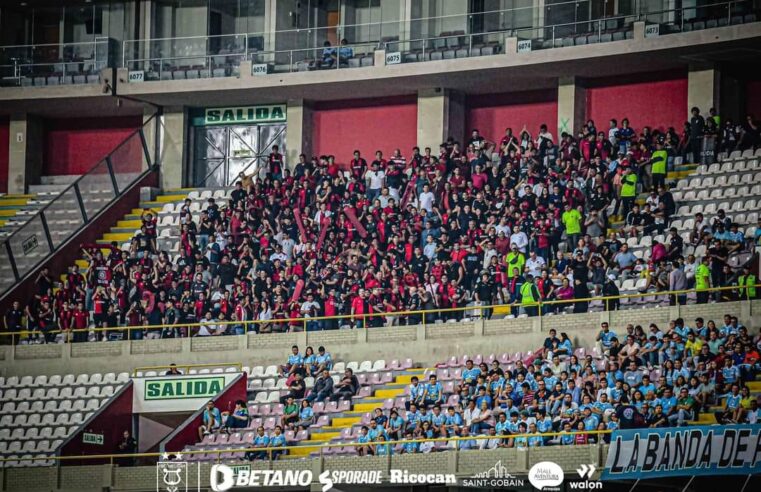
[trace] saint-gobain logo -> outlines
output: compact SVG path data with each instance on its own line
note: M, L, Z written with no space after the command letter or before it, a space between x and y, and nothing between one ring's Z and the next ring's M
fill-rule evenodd
M187 477L187 462L165 462L161 461L157 463L157 492L187 492L188 488Z
M564 473L561 467L554 462L544 461L536 464L531 468L528 474L529 482L536 488L540 490L558 490L558 486L564 481Z
M469 478L462 478L461 485L465 487L490 488L512 488L524 486L524 480L516 477L510 474L506 466L504 466L500 460L490 469L475 475Z

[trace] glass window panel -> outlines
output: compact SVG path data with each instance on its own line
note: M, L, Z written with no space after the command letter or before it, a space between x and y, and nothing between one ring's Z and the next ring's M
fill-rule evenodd
M108 172L106 162L102 161L86 175L82 176L78 184L82 198L83 204L87 214L88 218L92 219L95 215L108 205L116 196L111 178Z
M15 284L15 279L9 255L8 255L5 242L1 242L0 245L0 294Z
M54 248L58 247L83 225L84 221L74 188L70 188L61 194L46 207L45 214Z
M43 228L40 216L35 216L13 234L9 239L9 241L15 262L20 276L23 276L31 270L51 252Z

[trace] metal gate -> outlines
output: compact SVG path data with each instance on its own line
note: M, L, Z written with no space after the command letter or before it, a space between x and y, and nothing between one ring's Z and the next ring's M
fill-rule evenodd
M286 125L215 126L196 127L194 133L193 185L199 187L228 187L233 185L242 171L247 175L262 173L265 169L268 157L273 145L278 145L280 154L285 154L286 135Z

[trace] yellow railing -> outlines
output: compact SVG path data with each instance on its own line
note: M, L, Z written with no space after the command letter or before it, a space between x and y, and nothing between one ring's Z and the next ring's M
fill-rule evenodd
M282 332L292 331L295 326L306 331L308 322L336 320L363 321L363 327L367 327L368 320L378 317L420 316L420 324L426 325L431 321L431 317L449 313L472 311L482 318L488 310L506 310L524 308L537 308L537 316L541 317L557 307L566 307L575 303L599 301L605 305L613 301L646 297L677 296L701 293L713 294L719 292L740 291L739 286L726 286L699 290L695 289L672 291L648 292L615 296L602 296L578 299L543 301L527 303L515 302L511 303L479 306L466 306L425 310L385 312L355 315L319 316L307 318L288 318L264 320L230 321L220 321L150 325L62 330L34 331L27 330L0 333L0 339L10 337L13 344L19 339L36 334L54 335L58 334L118 332L126 333L129 340L133 340L133 332L142 332L148 330L156 332L166 328L170 329L185 330L179 335L182 339L190 336L193 328L217 326L229 326L234 325L243 326L245 333L257 331L250 328L271 325L282 325L286 327ZM745 296L736 300L750 300L746 286ZM755 284L752 288L761 289L761 284Z
M240 371L242 371L243 363L213 363L211 364L205 363L203 364L177 364L169 365L147 366L138 367L133 370L133 377L137 376L138 372L169 370L173 367L179 370L186 370L182 375L189 375L189 371L192 369L215 368L234 367Z
M309 449L322 455L325 449L333 448L374 446L387 444L391 447L407 443L432 443L441 442L448 443L472 440L476 441L497 439L502 440L514 440L520 438L574 436L583 434L588 436L612 434L612 430L593 430L586 431L531 433L492 436L486 435L476 435L464 437L442 437L427 439L376 441L366 443L350 442L339 442L323 444L306 444L294 446L270 447L246 447L223 449L212 449L185 451L180 450L167 453L174 456L179 452L182 456L207 454L216 455L215 461L218 463L222 461L221 455L229 453L266 452L268 461L273 459L272 453L280 451L286 452L296 449ZM127 459L154 458L161 458L165 453L152 452L152 453L111 454L38 457L24 458L24 461L55 461L59 466L62 462L71 461L100 461L109 460L110 464ZM7 458L0 458L0 463L11 461L21 461L21 458ZM459 450L459 447L455 446L446 450ZM252 432L249 430L238 430L238 432Z

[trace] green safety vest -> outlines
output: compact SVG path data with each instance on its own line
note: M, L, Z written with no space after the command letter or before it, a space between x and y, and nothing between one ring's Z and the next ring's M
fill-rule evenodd
M652 174L666 174L667 170L666 168L668 156L668 153L664 150L656 150L652 155Z
M756 276L752 274L747 276L743 275L738 278L738 282L740 297L744 299L755 299L756 295ZM747 289L747 295L746 292L746 287Z
M507 276L512 277L514 268L518 268L519 274L522 274L524 269L525 263L525 258L523 254L519 252L514 254L511 250L506 256L507 270Z
M696 290L707 290L709 287L709 282L711 273L708 267L703 264L697 266L695 274L696 286Z
M622 180L621 197L632 197L636 196L637 175L633 173L623 176Z
M527 305L536 303L537 301L534 296L534 283L527 282L522 285L520 290L521 298L521 305Z

